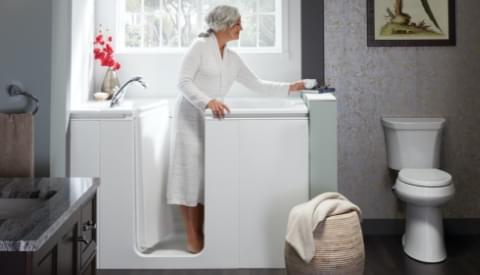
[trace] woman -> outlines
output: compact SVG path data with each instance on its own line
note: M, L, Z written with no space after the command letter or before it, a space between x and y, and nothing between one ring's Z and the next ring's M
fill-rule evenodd
M286 95L291 91L297 91L305 89L302 80L291 83L271 82L258 79L249 69L235 52L226 47L227 42L239 39L239 35L242 30L241 17L236 7L222 5L214 8L207 16L205 20L209 28L207 32L200 34L185 56L181 67L178 85L181 93L177 100L172 140L172 154L170 166L167 199L169 204L179 205L186 229L187 237L187 250L193 253L197 253L203 249L204 191L204 149L203 145L204 137L204 112L206 108L211 109L215 117L221 119L229 109L224 103L216 99L224 97L235 80L255 91L267 94L275 94Z

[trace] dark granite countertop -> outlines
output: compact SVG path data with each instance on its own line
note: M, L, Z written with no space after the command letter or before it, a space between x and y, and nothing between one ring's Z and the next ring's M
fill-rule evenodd
M99 178L0 178L0 252L5 251L36 251L62 226L64 222L94 194L99 184Z

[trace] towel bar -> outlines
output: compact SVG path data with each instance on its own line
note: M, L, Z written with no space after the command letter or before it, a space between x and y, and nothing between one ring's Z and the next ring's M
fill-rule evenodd
M24 89L22 84L17 82L15 82L10 84L6 87L7 93L10 96L22 95L34 101L35 103L35 108L33 112L31 113L34 115L36 114L39 108L39 102L38 98L37 98L28 92Z

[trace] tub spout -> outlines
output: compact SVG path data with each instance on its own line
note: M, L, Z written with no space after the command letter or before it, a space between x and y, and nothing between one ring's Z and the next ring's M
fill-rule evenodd
M126 89L128 85L134 82L138 82L139 83L145 88L147 88L147 84L144 81L142 76L136 76L127 81L117 90L114 93L111 100L110 107L113 107L120 104L124 97L126 93Z

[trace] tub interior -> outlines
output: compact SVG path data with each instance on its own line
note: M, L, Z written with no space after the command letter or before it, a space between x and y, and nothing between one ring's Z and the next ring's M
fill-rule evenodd
M230 110L230 114L226 114L226 118L245 117L283 117L287 116L298 117L303 117L308 115L308 108L301 97L270 97L248 98L236 97L228 98L228 97L222 100ZM209 109L205 111L207 117L211 117L213 113Z
M303 100L299 98L274 98L276 97L268 98L244 98L238 97L240 98L225 98L224 103L233 109L266 109L273 108L286 109L295 108L304 104Z

